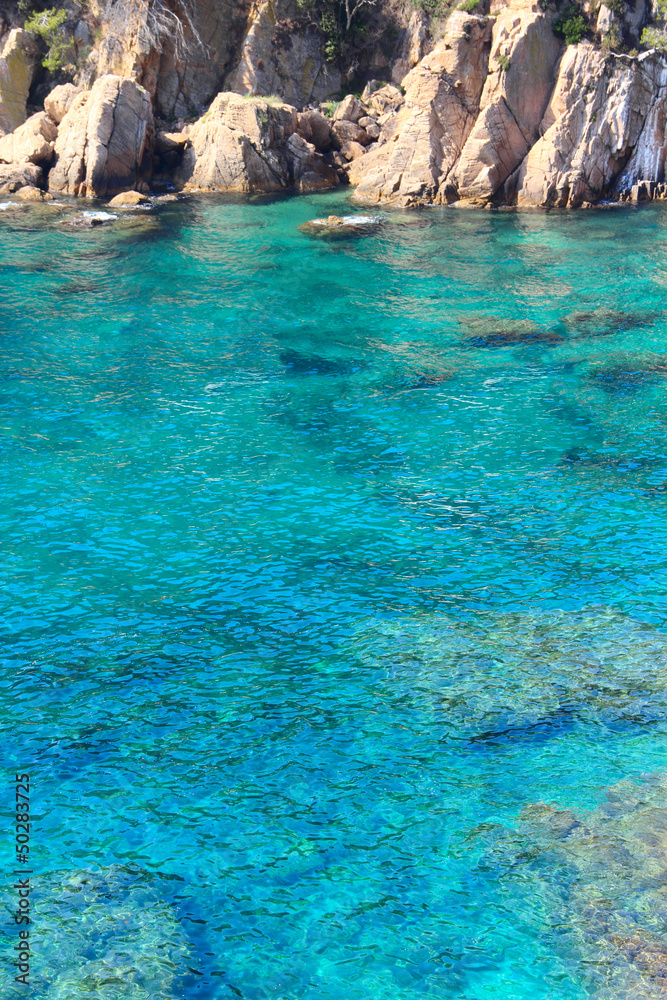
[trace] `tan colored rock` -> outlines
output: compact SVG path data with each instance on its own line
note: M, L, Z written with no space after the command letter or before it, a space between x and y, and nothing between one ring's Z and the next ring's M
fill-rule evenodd
M55 87L44 100L44 108L46 112L56 125L59 125L75 99L81 91L82 88L76 86L70 83L66 83Z
M397 111L405 102L404 96L398 88L392 85L386 85L372 92L367 102L367 106L374 112L379 115Z
M341 146L345 143L354 142L365 146L371 143L371 138L364 128L348 120L333 121L332 132L338 145Z
M47 201L53 200L53 196L48 193L43 191L36 187L29 186L25 186L16 191L16 196L20 201L27 202L41 203Z
M486 201L492 198L506 179L519 165L538 136L538 129L555 83L555 69L562 47L552 30L553 10L545 12L532 0L515 0L500 12L494 24L488 74L480 101L480 114L462 152L454 176L461 198ZM509 60L509 68L503 69L504 60Z
M0 195L12 194L25 187L37 187L43 183L43 173L40 167L32 163L18 164L12 164L6 165L0 164Z
M319 152L327 152L331 149L332 141L332 132L330 123L324 116L317 111L313 110L309 110L298 115L297 124L297 131L306 141L312 143Z
M186 24L184 32L186 44L185 50L176 45L175 31L159 37L150 25L150 5L136 0L127 0L113 5L101 0L89 0L89 8L101 25L102 39L92 50L80 75L80 82L89 88L97 77L112 74L132 79L144 86L154 100L156 113L164 118L186 117L206 106L221 88L221 74L234 57L247 26L252 0L198 0L189 6L193 13L193 25L201 44Z
M449 178L477 117L480 99L486 76L488 50L491 42L491 24L488 19L455 11L448 20L443 39L405 79L405 101L399 93L402 105L397 112L379 120L382 130L378 143L365 156L354 161L349 173L350 183L358 185L354 198L363 201L414 205L448 200ZM370 105L383 95L379 90L369 98ZM381 99L375 110L382 111Z
M123 209L134 208L149 203L149 198L143 193L136 191L125 191L113 197L108 204L108 208L119 209Z
M87 197L102 197L135 188L151 167L154 129L150 98L146 90L132 81L113 76L106 76L96 81L91 91L79 94L62 121L55 147L56 161L49 176L49 191Z
M586 202L593 202L615 190L629 190L640 181L661 181L664 176L667 106L665 91L667 84L667 61L655 52L645 53L636 58L604 54L587 42L568 48L561 63L558 81L543 121L544 135L536 142L509 185L508 198L515 189L517 203L521 205L561 205L578 206Z
M222 93L216 98L208 112L189 130L190 146L185 150L182 163L175 176L177 186L184 190L255 192L279 190L295 186L301 190L308 190L338 182L337 173L327 165L314 146L296 134L297 113L295 108L287 104L268 102L260 98L245 99L234 93Z
M14 29L0 40L0 132L12 132L24 122L27 116L26 105L35 70L37 51L32 35L20 29Z
M399 54L392 68L391 77L394 84L401 84L408 72L418 64L426 53L429 37L428 20L423 10L418 9L412 11L408 24L402 32L398 42Z
M32 116L14 131L0 138L0 162L9 163L50 163L54 154L54 145L57 135L57 127L46 113L42 112Z
M343 143L341 150L341 154L348 163L356 160L363 156L365 152L365 147L358 142L354 141L348 141Z
M299 11L298 7L283 0L255 0L252 5L246 34L241 46L241 53L237 64L225 82L226 89L242 94L267 95L277 94L293 105L300 106L325 100L338 92L341 87L340 73L324 57L322 33L292 19Z
M340 122L344 121L348 122L357 123L365 113L364 107L360 101L352 95L347 95L336 108L333 115L333 122Z

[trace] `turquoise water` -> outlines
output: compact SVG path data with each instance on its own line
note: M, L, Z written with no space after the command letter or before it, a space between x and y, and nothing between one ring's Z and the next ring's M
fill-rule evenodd
M591 909L603 896L615 919L666 939L660 873L667 870L667 841L653 848L651 878L642 855L644 814L608 787L664 769L667 746L667 534L664 529L667 480L667 213L654 206L579 213L381 212L382 225L358 238L315 240L296 228L314 216L351 211L340 194L247 202L195 199L89 231L69 228L56 208L0 212L0 414L3 662L0 702L6 767L4 871L13 871L12 784L15 769L32 774L34 906L30 995L41 1000L218 1000L369 1000L545 1000L637 996L635 974L652 997L652 976L591 938ZM530 806L553 802L599 824L621 811L614 838L593 837L592 859L557 855L552 831L542 842ZM11 887L3 930L6 956L14 940Z

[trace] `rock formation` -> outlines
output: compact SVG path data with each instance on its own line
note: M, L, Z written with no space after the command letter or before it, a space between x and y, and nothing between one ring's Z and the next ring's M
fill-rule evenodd
M33 77L36 60L36 48L32 37L25 31L15 29L0 38L0 132L11 132L25 121L27 115L26 106Z
M7 164L22 164L29 163L46 165L52 161L54 153L54 145L58 129L47 113L41 112L32 116L14 131L0 138L0 162Z
M102 197L135 188L151 169L154 137L153 117L149 94L135 82L114 76L105 76L96 81L91 91L79 94L62 120L55 146L55 163L49 175L49 190L54 193L93 197Z
M176 174L176 185L184 190L211 190L240 192L275 191L294 186L301 190L311 190L338 184L338 176L333 167L327 164L314 146L297 133L297 111L290 105L265 101L260 98L246 99L232 93L222 93L217 97L204 117L188 130L189 147L184 152L182 163Z

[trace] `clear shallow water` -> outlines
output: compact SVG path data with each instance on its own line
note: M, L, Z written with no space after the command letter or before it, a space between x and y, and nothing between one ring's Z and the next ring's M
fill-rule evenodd
M449 210L383 215L384 225L359 239L317 240L296 229L313 216L350 211L344 198L328 196L247 203L195 200L92 231L70 230L54 210L6 211L0 220L3 669L0 693L6 766L32 774L36 882L32 995L40 1000L204 998L548 1000L638 995L634 965L590 938L591 906L610 899L614 922L665 935L659 842L648 878L640 814L625 796L615 842L593 837L592 857L562 856L526 807L553 802L605 827L608 786L664 768L667 727L666 557L667 214L653 207L571 214L490 214ZM600 888L598 867L613 874Z

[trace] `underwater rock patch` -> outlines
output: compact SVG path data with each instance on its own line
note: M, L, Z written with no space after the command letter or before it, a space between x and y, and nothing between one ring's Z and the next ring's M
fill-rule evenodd
M104 869L56 873L40 877L35 893L39 922L34 931L35 951L31 963L31 980L35 993L46 1000L72 1000L76 997L113 997L118 1000L174 1000L177 977L182 974L189 955L188 940L178 921L175 909L159 895L160 878L132 866L115 865Z
M491 316L466 318L459 321L460 326L466 331L462 345L468 348L491 349L534 344L544 344L553 345L564 342L565 338L558 332L539 327L527 320L509 320Z
M569 334L575 339L592 339L610 336L653 323L663 314L659 311L653 310L637 310L631 312L602 308L591 310L575 310L564 317L563 322Z
M502 873L502 880L529 882L535 898L548 907L547 917L539 916L547 935L553 926L553 947L570 965L575 964L597 1000L651 1000L667 993L667 901L664 876L667 871L667 775L663 772L646 777L641 783L624 780L608 788L598 809L576 811L546 803L534 803L524 808L514 831L496 829L487 834L491 861Z
M414 701L424 700L442 716L443 736L478 750L484 742L509 745L519 740L541 743L579 725L591 722L612 732L627 726L649 725L656 720L667 720L667 637L653 627L601 607L576 614L498 614L469 625L441 616L427 614L394 622L368 623L353 649L366 668L391 678L392 688Z

